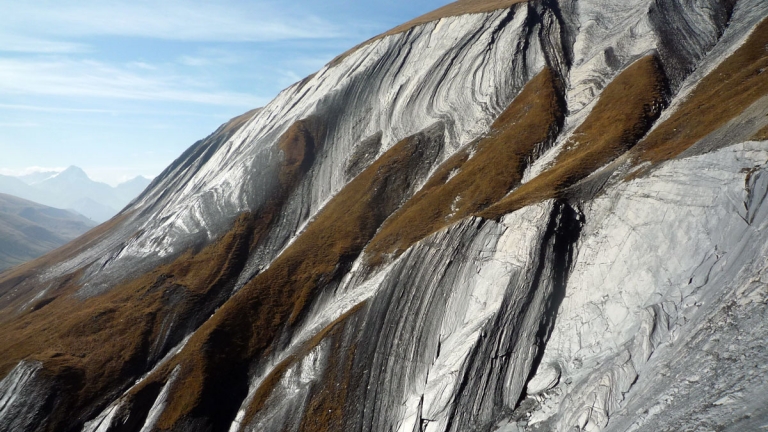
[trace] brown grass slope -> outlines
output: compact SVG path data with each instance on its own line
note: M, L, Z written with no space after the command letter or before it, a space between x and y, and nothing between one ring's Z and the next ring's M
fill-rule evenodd
M0 194L0 272L13 266L21 264L44 254L63 245L93 228L96 224L83 216L64 210L52 208L9 195Z
M667 80L658 59L654 56L647 56L638 60L617 76L604 90L594 108L582 125L576 129L571 139L549 169L512 192L506 197L480 214L480 216L493 219L542 200L561 197L565 190L628 150L640 140L660 115L668 96Z
M165 321L170 318L180 322L190 321L202 308L212 310L211 302L220 292L224 282L234 278L244 263L252 230L250 217L242 216L233 229L219 241L197 254L188 253L172 263L115 288L104 295L81 301L72 295L78 287L79 274L74 274L65 282L63 291L42 299L21 317L0 326L4 349L0 353L0 375L4 375L22 359L38 360L44 364L44 372L57 383L59 395L46 429L58 431L76 429L84 420L96 414L99 399L123 390L149 367L148 358L158 359L162 354L154 344L166 330Z
M358 344L363 343L359 339L359 325L366 317L364 305L362 304L343 316L344 321L337 324L329 334L330 350L333 354L329 359L321 378L316 381L311 390L311 395L299 427L298 432L340 431L344 429L348 416L345 410L352 388L360 384L353 380L354 370L354 362ZM354 337L353 342L349 343L349 336Z
M258 238L268 230L275 214L310 167L316 150L322 142L324 128L316 118L296 122L281 138L279 144L284 157L279 173L280 187L265 207L256 214L244 213L236 220L232 229L220 239L199 251L190 250L173 261L135 279L118 285L105 294L82 301L73 295L79 288L80 272L59 281L60 287L38 301L25 313L0 325L0 334L4 339L3 349L0 353L0 376L4 375L22 359L40 360L44 366L44 372L57 383L65 383L58 391L59 396L46 430L75 430L85 420L95 415L109 396L115 397L189 332L200 326L220 304L226 300L252 249L258 242Z
M130 217L131 213L123 213L89 231L84 235L61 247L41 257L4 272L0 274L0 323L15 317L20 307L36 295L41 288L36 276L41 271L80 253L102 240L114 229ZM54 292L63 287L67 284L55 283L60 288L54 288Z
M701 139L723 126L768 93L768 23L767 18L755 28L744 44L714 70L698 83L696 87L686 100L669 119L652 131L633 151L637 163L647 162L656 163L676 157Z
M442 140L442 130L429 136L420 134L398 143L358 176L331 200L304 232L270 267L247 284L208 321L197 332L177 360L182 366L180 378L173 387L169 405L160 419L159 426L164 429L183 429L191 425L205 425L216 430L228 427L247 392L247 369L250 362L271 352L277 337L298 320L317 291L340 278L384 220L400 205L417 178L427 172L439 153L434 140ZM163 380L173 365L168 365L167 369L154 378Z
M298 121L289 127L278 142L278 147L283 155L283 162L278 174L279 186L278 190L259 211L256 216L255 231L252 236L252 247L256 246L266 235L285 205L288 198L298 185L300 181L313 165L317 153L322 149L327 131L325 123L317 117L313 116Z
M525 169L533 158L536 148L553 139L561 127L564 116L564 104L558 82L553 72L547 68L534 77L493 124L488 135L451 158L442 165L422 189L385 223L367 248L370 265L377 265L389 254L397 255L418 241L448 225L481 211L502 198L520 182Z
M303 415L298 432L338 431L343 430L348 417L345 412L351 388L356 384L352 382L355 355L359 341L346 348L342 335L345 328L336 329L330 336L331 349L334 354L330 359L330 364L326 366L323 376L316 383L312 389L312 393L307 407Z

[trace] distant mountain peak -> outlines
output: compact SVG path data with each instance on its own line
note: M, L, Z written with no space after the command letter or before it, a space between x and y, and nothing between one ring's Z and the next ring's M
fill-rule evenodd
M20 178L12 177L0 178L0 193L6 193L56 208L71 209L97 222L103 222L115 215L121 209L139 195L152 181L142 176L138 176L115 187L105 183L92 180L82 168L72 165L65 169L53 169Z
M151 179L148 178L141 175L137 175L139 176L134 177L119 184L118 183L118 187L123 185L140 183L144 184L145 183L147 184L151 182Z
M72 165L57 175L56 177L63 178L81 179L86 180L90 180L86 172L79 167Z

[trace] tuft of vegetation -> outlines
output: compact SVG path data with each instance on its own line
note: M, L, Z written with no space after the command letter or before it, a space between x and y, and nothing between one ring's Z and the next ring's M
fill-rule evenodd
M478 214L483 217L495 219L531 204L551 198L562 198L565 190L630 149L643 137L658 118L666 103L669 91L666 76L656 56L646 56L633 63L606 86L594 108L582 125L577 128L551 167L486 210Z
M299 428L299 432L336 431L344 430L344 426L348 418L345 414L345 409L352 385L354 361L358 343L354 343L345 350L341 330L330 335L329 339L332 346L331 351L337 354L330 358L330 363L326 368L326 372L313 388L311 397Z
M345 423L348 417L345 413L350 391L356 385L353 381L354 362L359 340L345 348L345 332L347 335L356 323L351 320L357 316L365 317L355 311L354 315L347 316L345 326L336 328L327 336L333 353L322 377L316 382L311 391L311 396L298 431L302 432L331 431L344 430Z
M261 110L261 108L255 108L231 119L220 127L220 129L216 131L216 135L222 138L226 141L239 130Z
M651 132L632 152L636 159L636 163L650 162L654 164L674 158L703 138L722 127L762 97L768 94L768 18L755 28L744 44L714 70L700 81L684 103L666 121Z
M386 256L398 255L418 241L450 224L481 211L500 200L521 181L525 169L533 159L537 150L553 140L561 127L564 117L564 103L558 81L552 70L546 68L530 81L494 123L486 136L450 158L442 165L419 192L389 219L385 223L367 248L369 265L380 265Z

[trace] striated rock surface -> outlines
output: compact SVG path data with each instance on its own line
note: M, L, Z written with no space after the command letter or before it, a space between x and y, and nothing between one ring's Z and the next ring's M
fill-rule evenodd
M767 349L768 257L768 141L768 4L761 0L548 0L514 1L462 0L360 45L285 91L267 106L235 118L190 148L119 216L59 250L0 277L0 431L188 431L597 431L760 430L768 425Z

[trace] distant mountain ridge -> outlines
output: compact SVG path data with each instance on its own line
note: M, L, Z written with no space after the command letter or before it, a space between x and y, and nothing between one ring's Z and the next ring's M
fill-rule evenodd
M17 176L17 178L30 185L36 184L53 177L61 173L61 171L48 170L50 171L43 171L35 172L21 176Z
M63 245L93 228L97 224L83 216L70 211L58 209L42 205L5 194L0 194L0 271L38 257L54 249Z
M135 198L150 184L151 180L141 176L136 177L115 187L90 179L86 173L80 168L74 165L60 172L52 171L39 172L17 177L0 175L0 192L52 207L73 210L98 223L104 222L115 215Z

